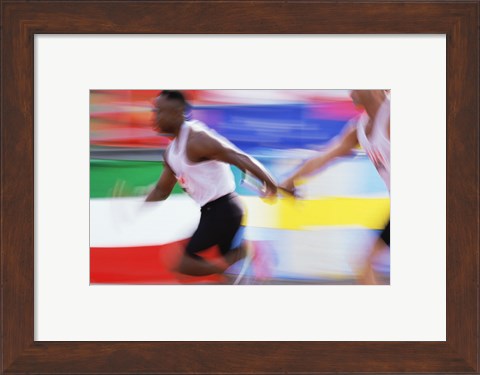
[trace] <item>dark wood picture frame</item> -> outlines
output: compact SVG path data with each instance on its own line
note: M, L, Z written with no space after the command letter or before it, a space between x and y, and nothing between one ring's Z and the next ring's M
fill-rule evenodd
M2 1L1 137L1 374L50 373L128 374L177 373L227 374L232 373L405 373L479 373L479 147L479 0L473 1L401 1L330 1L318 2L260 1L256 2L178 1ZM151 34L191 34L446 34L447 40L447 329L447 342L34 342L34 34Z

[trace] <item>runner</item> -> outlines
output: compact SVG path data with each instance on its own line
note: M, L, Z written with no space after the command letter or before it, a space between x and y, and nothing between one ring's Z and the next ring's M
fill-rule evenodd
M179 273L195 276L201 276L223 273L227 267L246 256L246 244L242 236L244 228L241 224L244 213L240 200L235 193L235 181L229 165L233 165L245 172L249 172L265 184L265 197L275 197L277 192L276 182L263 166L253 158L241 151L228 141L199 121L187 121L184 114L188 105L181 91L163 90L155 100L154 110L155 114L154 128L158 133L170 135L173 139L164 155L165 167L155 187L146 198L147 202L167 200L177 180L182 187L201 207L201 217L198 227L187 245L177 269ZM205 260L201 255L202 251L217 245L224 260L224 264Z
M321 171L324 166L337 157L349 155L359 143L367 154L385 183L390 192L390 101L384 90L352 90L350 95L355 105L364 109L363 113L349 122L341 135L329 144L324 152L308 160L291 176L279 185L295 195L295 183L301 178ZM378 254L385 249L389 250L390 242L390 219L370 251L366 259L365 264L359 276L359 282L366 284L376 284L377 282L372 264Z

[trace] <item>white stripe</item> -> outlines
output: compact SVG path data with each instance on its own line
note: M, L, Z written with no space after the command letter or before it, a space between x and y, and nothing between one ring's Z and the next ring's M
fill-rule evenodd
M200 210L197 204L186 195L173 195L163 202L148 203L143 206L143 199L136 198L94 199L90 200L90 247L102 247L155 245L173 242L181 239L188 238L192 235L198 224L200 216Z

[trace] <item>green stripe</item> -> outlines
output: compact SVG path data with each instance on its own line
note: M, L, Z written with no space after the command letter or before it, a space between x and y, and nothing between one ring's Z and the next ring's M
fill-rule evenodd
M101 198L117 196L133 196L146 195L157 181L164 168L163 162L108 160L90 160L90 198ZM180 186L176 184L172 193L177 194L184 193Z
M164 168L164 161L134 161L114 160L92 159L90 162L90 198L102 198L120 196L144 196L148 194L158 180ZM232 166L231 168L234 175L238 193L242 195L254 195L254 193L245 188L240 185L242 174L240 170L236 167ZM186 194L177 183L171 194Z

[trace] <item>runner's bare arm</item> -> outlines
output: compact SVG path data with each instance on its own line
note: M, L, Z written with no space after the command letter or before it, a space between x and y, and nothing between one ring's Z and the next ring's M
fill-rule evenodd
M154 188L149 194L146 199L146 202L162 201L168 198L177 180L172 170L165 161L164 169L157 183Z
M293 191L295 186L295 181L300 178L311 174L317 171L326 165L330 161L335 158L341 156L349 155L353 149L358 143L356 132L356 127L354 123L350 123L339 137L335 138L327 147L325 152L308 160L290 177L279 185L289 191Z
M190 137L187 148L187 155L190 160L194 162L198 162L206 160L218 160L229 164L234 165L243 171L247 171L251 173L266 184L267 190L267 195L275 195L277 191L277 185L273 178L263 165L253 158L226 142L223 142L211 136L205 132L198 132Z

